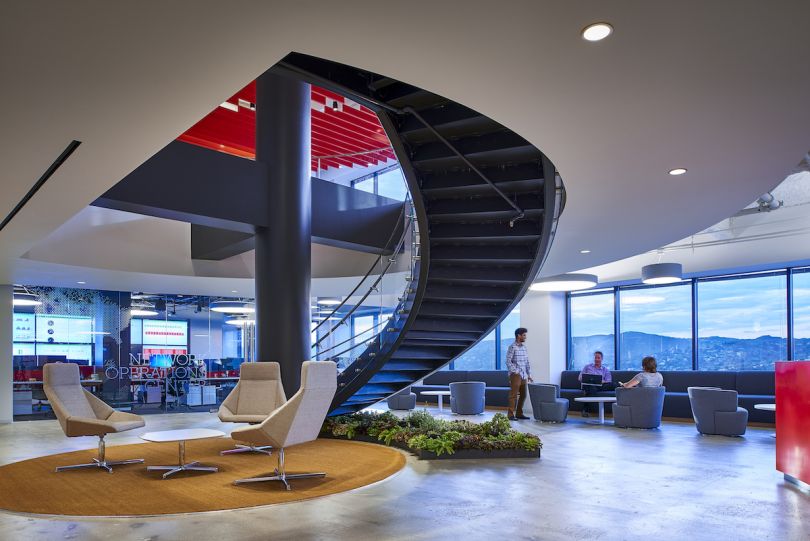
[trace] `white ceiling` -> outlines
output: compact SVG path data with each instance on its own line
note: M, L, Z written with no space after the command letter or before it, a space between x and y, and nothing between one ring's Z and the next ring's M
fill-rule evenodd
M412 1L389 5L363 0L346 5L322 2L309 3L176 1L164 2L3 3L0 7L0 70L4 81L0 87L1 217L10 210L72 139L83 141L78 150L0 235L0 282L27 281L24 277L60 273L21 256L233 93L291 51L317 55L382 73L446 96L494 118L527 138L555 162L566 184L568 200L543 276L590 267L650 250L699 231L737 211L781 181L810 147L810 71L803 69L810 40L804 24L810 15L810 3L745 1L579 2L530 1L505 3ZM613 23L615 33L602 43L585 43L578 34L582 27L600 19ZM121 271L96 271L100 280L115 286ZM687 166L689 174L670 178L668 169ZM187 287L196 288L212 278L195 278ZM166 279L141 272L141 279Z
M745 213L725 219L700 232L660 248L614 262L582 270L582 272L596 274L602 284L640 280L641 267L652 263L665 262L681 263L686 275L704 275L728 273L810 264L810 172L805 171L791 175L771 192L776 199L783 202L783 207L769 212Z

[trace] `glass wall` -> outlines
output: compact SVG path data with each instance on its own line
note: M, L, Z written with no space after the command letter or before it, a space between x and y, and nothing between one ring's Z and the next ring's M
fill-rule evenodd
M662 286L651 288L619 289L620 333L620 350L621 354L618 358L618 369L629 370L641 368L641 360L646 356L655 356L660 370L690 370L692 366L692 292L690 283L671 286Z
M465 353L454 360L452 369L457 370L496 370L496 332L492 331L483 339Z
M641 359L648 355L655 356L661 370L773 370L775 360L810 359L810 268L802 268L766 272L699 278L665 286L622 286L599 292L569 293L569 346L568 367L579 370L595 348L605 351L605 363L614 368L631 370L639 368ZM619 322L619 352L614 363L611 357L614 320Z
M449 364L441 369L445 370L505 370L506 351L515 339L514 332L520 325L520 307L518 304L504 319L497 327L472 348Z
M395 165L367 175L350 182L354 188L371 193L400 201L405 201L408 192L407 186L400 167Z
M614 291L609 291L571 296L569 300L570 304L569 339L569 368L574 369L580 369L592 361L594 351L601 351L603 355L603 362L608 366L615 366L614 323Z
M515 330L520 327L520 308L519 304L501 323L499 327L499 345L498 369L505 369L506 353L509 347L515 340Z
M697 315L698 329L698 367L702 370L774 370L774 361L787 359L787 280L785 272L763 276L697 281L698 307Z
M793 359L802 360L810 360L810 269L804 269L800 271L795 271L792 277L793 323Z
M37 300L25 305L15 304L13 311L13 381L15 397L15 416L22 418L50 417L51 412L42 388L43 367L48 363L63 362L78 364L82 385L115 407L142 413L156 413L174 410L207 411L222 401L238 380L240 363L253 359L253 328L251 315L236 316L217 311L215 300L241 300L194 296L149 294L48 287L27 287Z

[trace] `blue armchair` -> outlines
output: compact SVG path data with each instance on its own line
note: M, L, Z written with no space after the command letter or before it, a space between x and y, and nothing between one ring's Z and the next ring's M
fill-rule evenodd
M623 428L631 428L652 429L660 426L666 389L662 387L639 387L627 388L617 387L616 392L617 401L612 408L615 426Z
M450 399L451 411L456 414L471 415L483 413L485 406L485 392L486 386L485 382L464 381L466 382L453 382L448 385L451 393Z
M569 400L564 398L560 398L560 393L559 386L551 384L538 384L530 383L528 386L528 392L533 412L533 416L535 420L550 422L565 422L569 408Z
M702 434L733 436L740 436L745 434L748 417L748 411L744 408L738 406L738 395L737 391L703 387L689 387L687 390L693 415L698 432Z
M415 408L416 404L416 394L412 393L410 386L389 397L387 401L388 407L391 410L411 410Z

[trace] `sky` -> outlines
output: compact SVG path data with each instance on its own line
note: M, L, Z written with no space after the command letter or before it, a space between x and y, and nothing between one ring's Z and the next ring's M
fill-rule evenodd
M751 339L766 335L787 337L786 276L761 276L739 279L698 282L698 337L717 336L744 339ZM691 289L688 282L680 285L619 291L621 332L634 331L683 338L691 338ZM571 321L573 337L613 333L613 295L572 296ZM795 273L794 278L794 333L796 338L810 338L810 273Z

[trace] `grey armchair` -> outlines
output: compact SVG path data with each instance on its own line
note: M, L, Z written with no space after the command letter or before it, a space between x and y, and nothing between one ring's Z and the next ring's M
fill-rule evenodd
M391 410L411 410L415 408L416 404L416 394L411 392L410 386L391 396L387 400L388 408Z
M146 424L141 416L129 413L117 411L95 396L82 388L78 366L73 363L49 363L44 366L43 377L44 392L48 399L64 433L67 437L94 436L99 437L98 448L98 456L90 463L56 467L56 472L87 467L103 469L112 474L112 465L138 464L143 463L145 459L134 459L115 461L107 461L106 456L105 436L109 433L121 432L142 427Z
M270 481L278 481L284 484L287 490L290 490L289 479L324 477L325 472L287 474L285 468L285 448L315 440L319 434L337 388L337 374L336 363L329 361L304 361L301 370L301 385L298 391L285 403L259 424L238 428L232 431L231 436L234 440L253 446L271 446L278 450L278 465L272 475L236 480L234 484L239 484Z
M617 387L616 392L617 401L612 406L615 427L628 428L653 429L660 426L664 400L666 391L665 387L639 387L627 388Z
M218 416L221 421L226 422L256 424L262 422L274 411L287 401L281 380L279 362L251 362L240 365L240 378L238 383L223 402L218 411ZM221 455L246 452L258 452L270 455L269 447L243 445L239 444L233 449L222 451Z
M569 400L564 398L560 398L559 386L551 384L542 384L528 383L528 392L533 412L533 416L535 420L547 422L565 422L569 408Z
M486 386L485 382L465 381L467 382L452 382L449 384L451 412L464 415L473 415L483 413L485 406L485 392Z
M712 434L730 436L740 436L745 434L748 417L748 410L738 406L738 391L701 387L688 387L687 390L693 415L698 432L702 434Z

